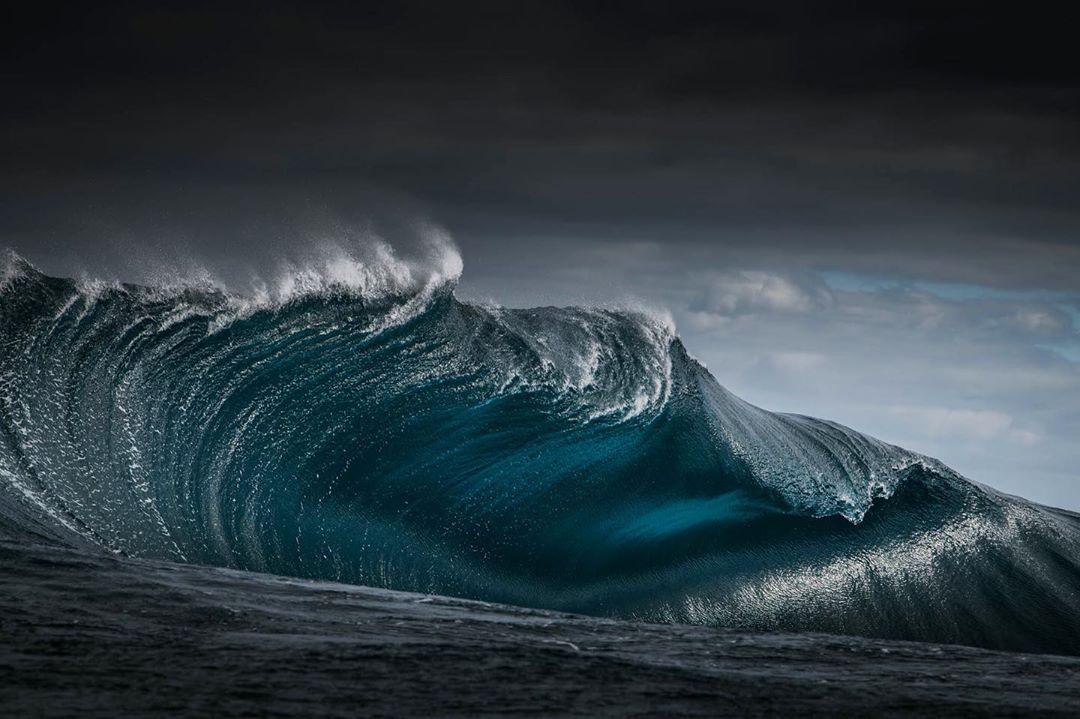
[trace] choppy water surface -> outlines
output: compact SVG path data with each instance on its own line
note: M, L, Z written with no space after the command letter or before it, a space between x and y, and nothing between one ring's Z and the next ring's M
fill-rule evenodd
M1080 709L1080 659L827 635L754 632L609 620L336 584L310 582L239 571L108 557L103 554L0 542L0 633L0 706L5 717L209 716L778 716L1076 716Z

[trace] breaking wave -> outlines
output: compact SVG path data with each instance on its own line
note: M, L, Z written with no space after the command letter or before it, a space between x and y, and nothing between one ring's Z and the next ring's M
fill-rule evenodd
M359 262L343 254L290 270L280 281L243 294L207 287L81 282L45 276L15 256L0 270L0 538L99 546L127 556L190 562L644 620L836 632L1042 651L1080 653L1080 523L1075 515L1008 497L968 481L937 462L827 421L764 411L733 396L684 350L669 321L638 312L575 308L509 309L465 303L453 296L461 259L449 248L425 268L385 254L376 261Z

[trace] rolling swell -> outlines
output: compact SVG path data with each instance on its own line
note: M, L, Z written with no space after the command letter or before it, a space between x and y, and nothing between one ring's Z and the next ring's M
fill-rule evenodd
M822 420L765 412L732 396L688 355L668 324L633 312L547 308L512 310L463 303L454 298L452 276L365 275L362 282L311 276L285 294L253 299L210 290L89 284L49 277L14 259L0 279L0 537L99 546L127 555L215 565L605 615L746 627L825 631L1080 654L1080 523L1075 515L1010 498L965 480L939 463Z

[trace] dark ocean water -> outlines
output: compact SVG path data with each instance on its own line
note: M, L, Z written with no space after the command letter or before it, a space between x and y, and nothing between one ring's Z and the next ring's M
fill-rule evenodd
M996 652L971 648L812 634L770 633L620 621L206 567L121 558L60 548L0 542L0 634L0 714L13 717L219 716L801 716L1076 716L1080 711L1080 658Z
M483 690L467 678L474 660L491 669L492 708L508 698L496 685L528 679L554 693L550 711L576 710L574 690L616 709L650 705L643 696L685 694L679 712L706 711L747 696L767 707L819 708L817 696L865 707L874 675L898 712L906 701L937 701L949 686L970 694L948 699L950 710L1011 708L984 703L995 685L1014 687L1017 707L1074 710L1073 660L754 631L820 632L1047 654L1080 654L1080 518L973 484L938 462L823 420L766 412L733 396L687 353L668 322L638 312L574 308L507 309L461 302L453 295L453 271L417 276L408 266L339 264L318 273L298 272L272 292L243 296L192 286L133 286L50 278L12 257L0 273L0 535L5 541L5 691L25 710L56 694L59 714L79 703L213 712L193 697L229 696L239 711L257 711L261 691L295 714L324 692L328 707L355 707L360 693L406 693L366 698L374 709L418 713L441 691L462 693L448 712L478 712ZM386 594L381 588L591 615L590 619ZM367 590L311 585L254 573L363 585ZM846 688L832 685L862 662L872 664ZM941 683L901 680L905 665L918 677L937 671ZM591 690L573 675L605 677Z

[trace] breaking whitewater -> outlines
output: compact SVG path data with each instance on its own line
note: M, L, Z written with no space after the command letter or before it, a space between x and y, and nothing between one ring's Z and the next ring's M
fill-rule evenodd
M0 268L0 600L5 647L0 650L0 699L21 714L86 715L131 712L332 714L625 713L915 712L931 703L943 713L1080 712L1080 660L1046 655L1080 655L1080 517L975 485L938 462L823 420L764 411L733 396L685 351L670 322L641 312L578 308L509 309L463 302L454 297L461 259L449 245L421 267L384 250L374 262L339 253L285 272L276 281L243 293L192 283L127 284L48 277L13 255Z

